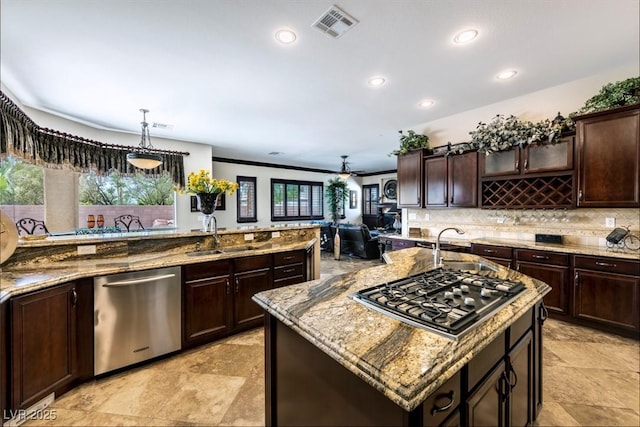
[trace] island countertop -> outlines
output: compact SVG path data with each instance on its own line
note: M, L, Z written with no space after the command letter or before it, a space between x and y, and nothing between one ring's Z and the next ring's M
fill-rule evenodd
M499 271L478 273L523 282L526 288L518 297L457 341L420 328L416 328L365 307L352 299L352 294L371 286L433 269L432 251L422 248L411 248L386 254L389 264L291 286L265 291L255 295L253 299L270 314L320 349L406 411L411 411L538 302L551 290L547 284L485 260ZM442 252L448 260L474 261L482 258L470 254Z

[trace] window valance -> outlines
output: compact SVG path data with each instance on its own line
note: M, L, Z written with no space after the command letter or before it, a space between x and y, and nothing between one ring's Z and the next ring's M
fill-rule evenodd
M168 173L175 184L184 187L185 181L183 156L189 154L182 152L153 149L153 152L162 155L163 163L157 168L149 170L137 169L127 162L126 157L129 152L136 151L142 151L140 147L123 146L103 143L39 126L28 117L10 98L0 91L0 156L11 154L21 158L27 162L54 168L69 168L82 172L94 170L100 173L107 173L114 169L125 175L132 175L138 172L153 175Z

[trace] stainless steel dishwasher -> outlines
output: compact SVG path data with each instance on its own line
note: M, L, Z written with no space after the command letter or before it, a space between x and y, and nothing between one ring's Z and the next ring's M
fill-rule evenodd
M94 278L94 374L97 375L181 349L181 272L180 267L167 268L126 273Z

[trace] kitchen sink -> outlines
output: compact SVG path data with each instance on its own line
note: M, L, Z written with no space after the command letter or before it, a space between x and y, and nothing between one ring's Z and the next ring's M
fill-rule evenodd
M481 262L465 261L455 261L443 260L443 268L448 270L469 271L491 271L495 272L499 271L496 268L489 265Z
M238 246L234 246L226 247L220 249L208 250L194 251L185 253L188 256L202 256L219 254L239 252L264 248L266 246L250 245L242 245Z
M189 256L204 256L209 255L220 254L224 252L221 250L216 250L218 249L214 250L209 250L199 251L187 252L186 255Z

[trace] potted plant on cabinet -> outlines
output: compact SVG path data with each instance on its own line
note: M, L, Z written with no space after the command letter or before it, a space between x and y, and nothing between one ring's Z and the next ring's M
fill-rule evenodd
M400 132L400 147L396 150L392 151L388 156L395 155L402 155L406 154L411 150L420 148L424 148L430 150L429 137L426 135L417 134L412 130L407 131L406 136L401 129Z
M622 81L614 82L604 85L598 93L586 101L584 106L579 110L571 115L571 116L597 112L620 107L627 105L640 104L640 77L633 77Z

